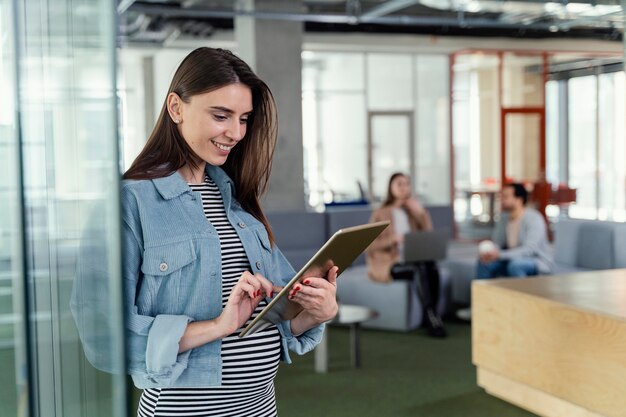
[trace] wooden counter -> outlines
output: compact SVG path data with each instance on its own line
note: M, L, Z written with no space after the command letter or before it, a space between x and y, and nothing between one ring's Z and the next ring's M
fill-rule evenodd
M533 278L474 281L472 287L472 327L473 363L477 366L478 384L489 393L542 416L577 417L590 416L626 417L626 270L609 270Z

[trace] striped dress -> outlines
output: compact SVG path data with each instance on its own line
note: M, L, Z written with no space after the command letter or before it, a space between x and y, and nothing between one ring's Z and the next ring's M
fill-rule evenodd
M238 417L268 417L277 415L273 381L278 369L281 351L280 335L275 325L242 339L238 337L239 330L222 340L222 385L213 387L147 389L143 391L138 410L138 417L157 417L174 416L197 417L203 416ZM201 192L204 212L207 218L216 229L219 236L222 264L222 304L225 305L231 290L238 281L244 271L251 269L242 244L233 226L228 221L220 191L214 182L207 176L203 185L189 185L193 191ZM243 328L258 314L267 303L263 300Z

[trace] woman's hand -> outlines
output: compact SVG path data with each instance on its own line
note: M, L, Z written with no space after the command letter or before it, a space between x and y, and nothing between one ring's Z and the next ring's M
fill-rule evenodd
M231 291L227 303L220 316L215 319L192 322L188 324L179 342L179 353L198 347L210 342L221 339L232 334L244 324L250 317L264 296L272 297L272 292L278 292L281 288L275 286L260 274L253 275L246 271Z
M338 311L338 307L336 299L336 290L337 286L336 281L338 273L338 267L334 266L328 271L327 278L315 277L308 277L303 280L301 284L296 284L289 294L289 299L301 305L304 309L297 317L292 320L292 333L299 334L311 328L334 318Z
M240 279L231 291L226 305L221 314L216 320L218 326L225 337L231 334L241 327L251 316L254 311L264 297L271 298L274 291L279 291L280 287L275 287L272 283L260 274L252 274L246 270L242 275Z
M414 197L409 197L411 198L407 199L404 205L409 211L415 214L422 213L420 212L424 209L423 208L422 204L418 201L418 199Z

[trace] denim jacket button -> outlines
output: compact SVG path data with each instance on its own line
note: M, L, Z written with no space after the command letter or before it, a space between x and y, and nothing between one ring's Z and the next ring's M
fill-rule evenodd
M256 264L256 268L260 270L262 265L260 261L257 261Z
M167 263L163 262L159 265L159 267L160 271L164 272L168 270L168 266Z
M246 227L245 223L241 222L238 223L238 224L240 228L244 228Z

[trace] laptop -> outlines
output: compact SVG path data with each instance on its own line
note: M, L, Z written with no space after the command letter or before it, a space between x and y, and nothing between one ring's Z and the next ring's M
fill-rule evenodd
M435 231L418 231L405 234L404 243L404 262L410 262L437 261L447 258L447 249L450 233L448 230L437 230Z

